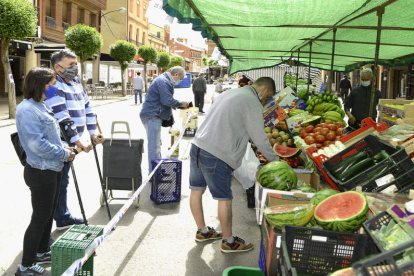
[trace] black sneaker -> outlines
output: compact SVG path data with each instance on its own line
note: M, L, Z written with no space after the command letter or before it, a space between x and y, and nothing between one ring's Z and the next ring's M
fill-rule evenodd
M47 251L49 252L39 253L37 253L35 257L35 262L38 264L42 264L51 263L51 251Z
M50 276L51 274L50 272L46 270L38 264L34 263L32 266L28 267L24 267L21 265L19 265L15 274L15 276L40 276L38 275L46 276Z
M84 220L79 218L69 217L71 218L67 219L61 223L56 222L56 230L64 230L69 228L73 225L78 224L84 224Z

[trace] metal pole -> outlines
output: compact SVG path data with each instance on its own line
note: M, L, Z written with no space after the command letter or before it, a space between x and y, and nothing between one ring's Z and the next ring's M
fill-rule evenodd
M297 89L298 84L298 80L299 76L298 77L299 72L299 68L300 62L299 63L300 53L300 49L298 49L297 62L296 74L296 78L295 91L298 92Z
M413 76L412 72L413 68L413 64L411 62L408 66L407 79L407 83L408 91L407 89L406 99L408 100L412 100L413 98Z
M331 59L330 74L328 83L329 91L333 92L332 91L332 86L334 74L333 66L334 66L335 47L336 45L336 35L337 29L335 28L334 27L333 32L332 48Z
M379 54L381 37L382 17L384 13L385 8L382 6L378 8L377 13L378 18L377 29L377 36L376 41L375 56L374 63L373 78L371 84L371 93L370 98L369 113L369 117L373 118L375 120L377 119L372 117L374 117L374 112L376 108L375 105L376 83L377 71Z
M308 78L307 89L309 95L310 78L311 69L312 55L312 39L309 44L310 48L309 53L309 57L308 72Z

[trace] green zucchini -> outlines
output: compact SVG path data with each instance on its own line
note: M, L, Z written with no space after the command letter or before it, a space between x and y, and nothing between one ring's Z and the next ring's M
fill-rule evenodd
M342 172L338 177L340 181L344 182L359 174L365 170L371 167L375 164L372 158L368 157L351 166L347 169Z
M388 153L384 150L381 150L380 152L373 156L373 160L377 163L381 162L381 161L386 159L390 157Z
M332 170L333 175L337 177L351 166L368 157L368 155L365 151L361 151L341 161L336 165L333 168L333 172Z

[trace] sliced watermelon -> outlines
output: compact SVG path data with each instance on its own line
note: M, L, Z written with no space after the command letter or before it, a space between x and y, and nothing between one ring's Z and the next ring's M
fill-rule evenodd
M297 155L302 151L298 148L294 148L281 145L277 144L276 143L273 147L273 149L278 156L286 158L292 157Z
M346 232L352 232L358 230L366 219L366 215L368 211L368 205L365 196L361 193L352 191L348 191L330 196L318 204L315 209L314 216L318 224L327 230Z

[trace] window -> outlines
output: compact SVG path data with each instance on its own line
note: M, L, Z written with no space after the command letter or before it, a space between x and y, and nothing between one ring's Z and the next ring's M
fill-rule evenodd
M132 35L133 31L132 28L133 28L131 24L129 26L129 31L128 40L130 41L132 39Z
M95 27L97 27L97 14L91 13L90 16L90 26Z
M80 23L84 23L85 19L84 21L85 17L85 10L81 8L79 8L78 11L78 15L77 22Z
M45 2L46 8L46 16L55 18L56 12L56 0L46 0L46 4Z
M145 37L146 39L146 34L147 33L143 32L142 40L142 44L145 45L146 42Z
M133 13L134 1L135 0L130 0L129 3L129 7L128 8L130 13Z
M157 32L157 38L161 38L161 33L159 32Z
M139 41L139 30L137 27L136 32L136 42L138 45Z
M139 1L137 1L136 8L136 16L139 17L140 17L140 8Z

